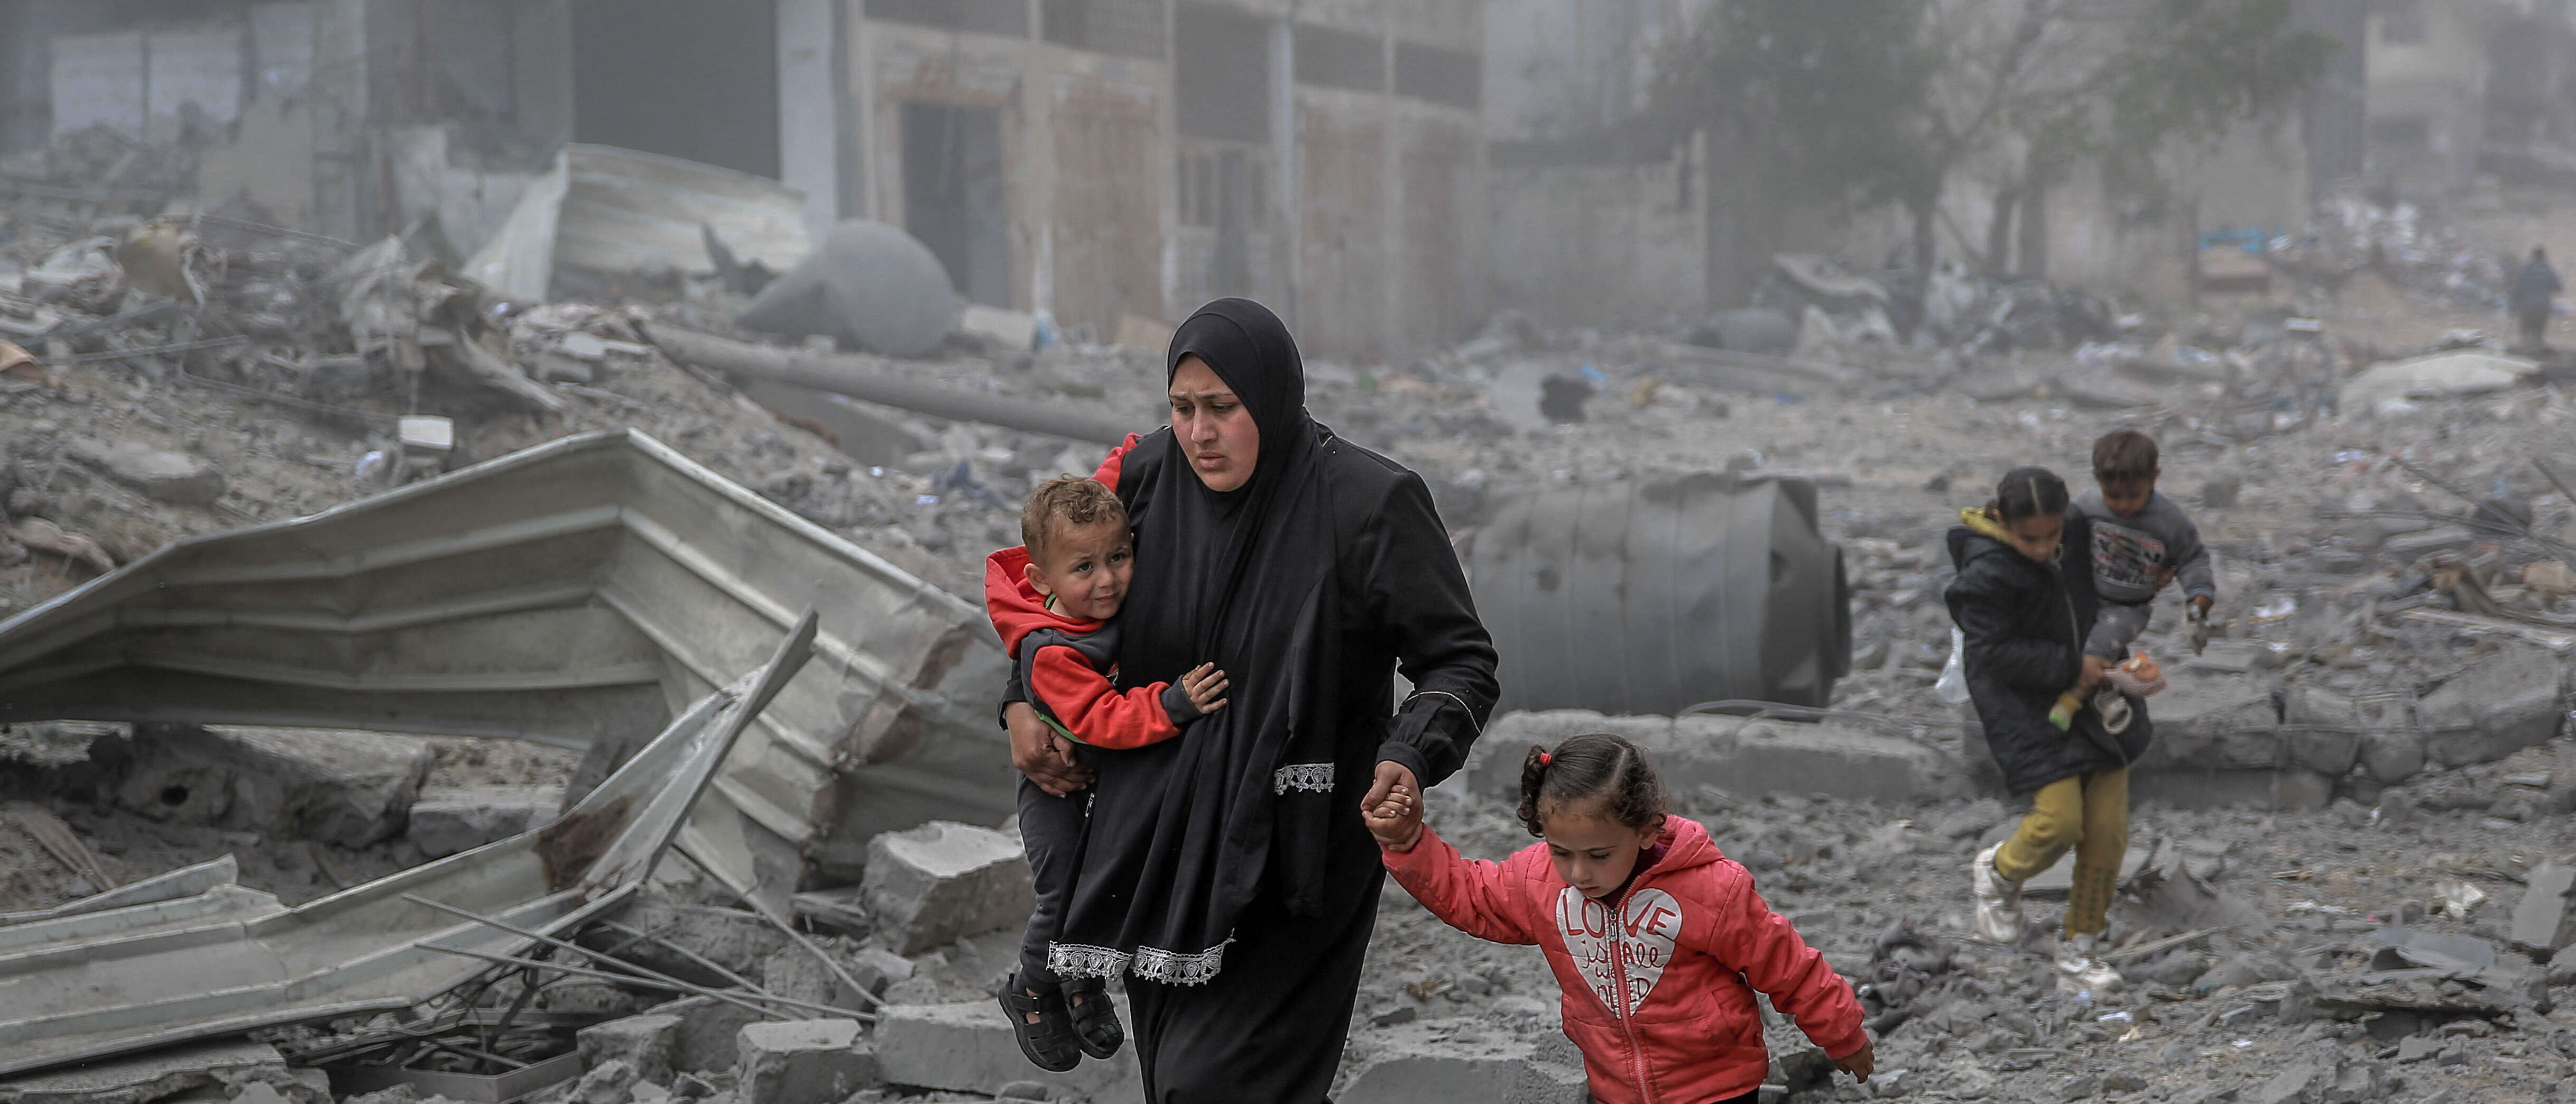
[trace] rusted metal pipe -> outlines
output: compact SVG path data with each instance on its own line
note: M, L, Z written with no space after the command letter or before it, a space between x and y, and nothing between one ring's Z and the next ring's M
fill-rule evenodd
M1064 409L1049 403L984 394L903 378L888 372L883 359L856 355L822 354L738 341L656 323L645 328L645 337L672 359L713 371L780 381L945 419L979 422L1036 434L1105 445L1120 444L1129 432L1152 428L1149 423L1128 424L1111 416Z

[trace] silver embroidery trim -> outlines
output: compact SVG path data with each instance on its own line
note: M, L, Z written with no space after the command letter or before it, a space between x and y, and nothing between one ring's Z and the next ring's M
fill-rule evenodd
M1307 763L1279 767L1274 773L1274 794L1284 794L1292 790L1311 792L1332 792L1335 782L1335 768L1333 763Z
M1128 971L1130 956L1111 948L1091 945L1050 943L1047 960L1048 969L1060 978L1077 977L1114 978Z
M1221 971L1224 948L1234 940L1230 937L1225 941L1203 952L1183 953L1148 947L1139 947L1134 956L1132 970L1137 977L1165 984L1182 985L1202 985L1208 982Z

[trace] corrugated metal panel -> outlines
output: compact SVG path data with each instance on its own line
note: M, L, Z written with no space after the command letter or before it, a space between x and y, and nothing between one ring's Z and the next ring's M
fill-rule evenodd
M570 437L302 519L181 541L0 625L0 719L172 720L516 737L570 746L629 739L758 661L804 606L822 614L818 659L738 743L682 847L739 887L756 877L752 856L767 838L848 872L873 834L937 818L999 823L1014 807L1007 747L983 696L1001 683L1003 661L983 613L641 435L628 430Z
M710 265L703 242L702 225L713 225L719 238L739 259L760 261L783 273L812 248L804 226L805 195L774 180L682 159L601 145L573 144L564 150L569 179L558 222L554 263L607 272L707 269Z
M286 910L272 897L225 882L194 896L0 927L0 1073L18 1072L283 1024L396 1010L423 1002L485 970L488 962L437 948L512 955L530 941L411 901L414 896L546 934L572 926L642 883L740 734L811 654L812 621L800 622L762 667L696 704L576 806L549 825Z

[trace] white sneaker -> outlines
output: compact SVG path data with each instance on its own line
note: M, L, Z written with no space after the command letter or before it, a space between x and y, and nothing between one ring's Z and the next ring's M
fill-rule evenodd
M2098 935L2088 934L2063 936L2053 965L2057 974L2056 989L2063 994L2090 991L2097 994L2115 991L2123 987L2124 979L2116 970L2098 957Z
M1995 844L1978 853L1972 861L1971 887L1975 905L1975 924L1978 937L1989 942L2007 945L2017 944L2023 933L2024 921L2020 905L2021 883L2005 879L1996 871L1994 863L2001 844Z

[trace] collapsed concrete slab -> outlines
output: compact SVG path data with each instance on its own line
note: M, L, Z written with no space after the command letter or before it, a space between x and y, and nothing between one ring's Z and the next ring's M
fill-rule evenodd
M1516 800L1522 756L1532 744L1551 745L1584 732L1614 732L1645 748L1670 787L1685 794L1703 785L1743 796L1779 792L1894 803L1941 800L1964 793L1968 785L1955 757L1926 743L1838 724L1706 715L1675 718L1644 716L1609 717L1585 709L1510 713L1490 724L1464 773L1474 791Z
M422 741L367 732L302 729L233 728L155 723L139 731L135 758L117 791L120 804L156 819L315 840L360 849L401 833L435 756Z
M1130 1046L1107 1060L1086 1060L1070 1072L1050 1073L1034 1068L1018 1049L1009 1023L993 1001L954 1004L889 1006L879 1011L875 1040L881 1075L887 1084L998 1095L1003 1087L1023 1081L1046 1086L1051 1104L1085 1100L1116 1100L1134 1097L1140 1076Z
M812 603L825 622L816 663L744 737L681 836L683 850L739 891L764 883L753 855L802 856L841 880L856 880L870 837L941 816L997 824L1015 808L1004 736L978 701L1006 673L985 613L636 432L574 435L304 518L182 540L0 624L0 721L63 719L287 726L519 738L600 750L598 778L690 704L759 662L799 608Z
M861 895L880 924L879 939L898 954L911 955L966 937L1024 922L1035 905L1033 878L1018 837L986 828L946 821L935 821L910 830L883 834L872 841Z
M839 1104L855 1092L879 1084L876 1057L870 1044L860 1036L860 1023L852 1019L815 1020L748 1024L738 1034L737 1047L739 1058L734 1084L742 1099L767 1104Z

